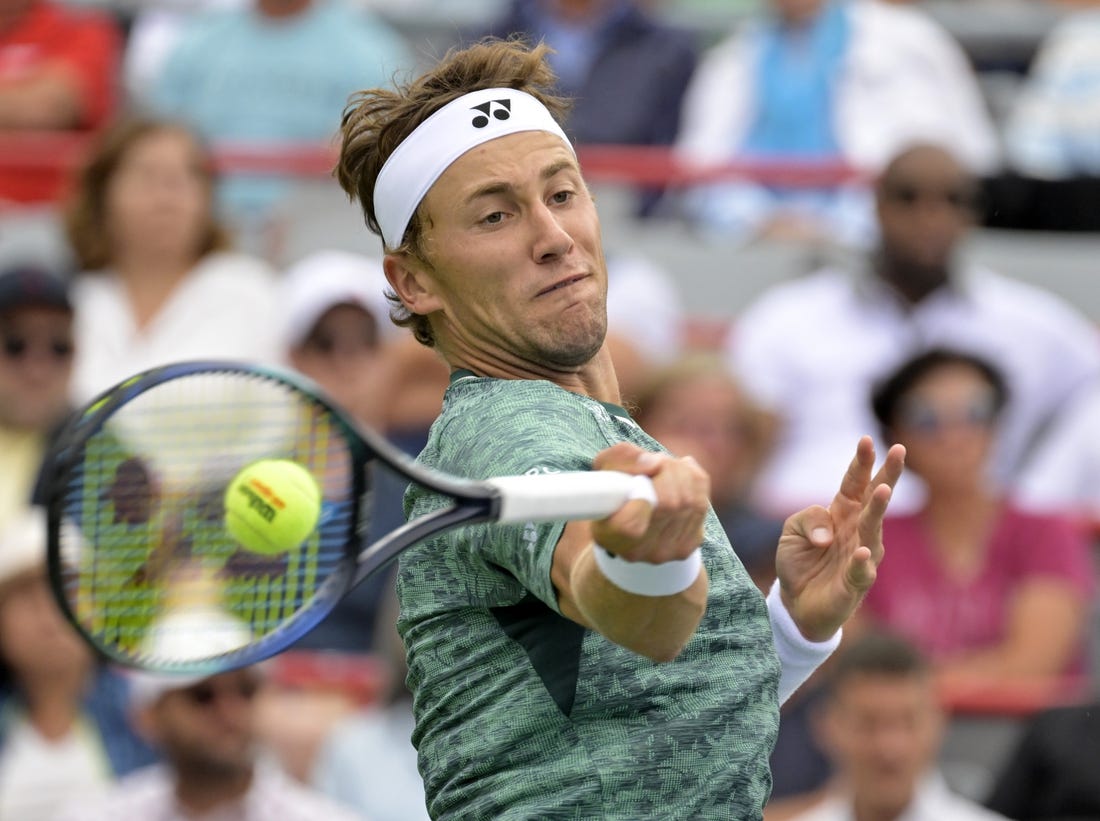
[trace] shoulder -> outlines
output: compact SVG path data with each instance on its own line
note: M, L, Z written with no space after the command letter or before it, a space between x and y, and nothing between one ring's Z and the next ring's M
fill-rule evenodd
M58 821L101 821L108 818L128 819L163 817L172 804L172 777L164 765L151 765L126 776L95 794L81 797L80 801L69 804L57 817Z
M218 277L231 276L237 279L259 281L274 283L276 279L275 271L265 260L252 255L235 251L219 251L208 254L199 261L193 271L194 275L206 277Z
M965 282L980 305L994 311L1011 316L1012 320L1028 326L1046 326L1053 330L1065 330L1068 326L1080 328L1092 326L1085 316L1062 297L1050 290L1031 283L999 273L989 268L977 266L967 271Z
M738 325L760 321L769 325L781 319L799 316L820 316L827 310L835 310L851 304L855 298L856 291L853 275L835 268L824 268L808 275L796 277L767 289L748 305L737 322Z
M921 9L877 0L858 0L849 4L849 18L855 26L867 29L868 36L873 33L878 36L889 35L902 39L915 36L924 39L944 40L947 36L946 31L926 12Z

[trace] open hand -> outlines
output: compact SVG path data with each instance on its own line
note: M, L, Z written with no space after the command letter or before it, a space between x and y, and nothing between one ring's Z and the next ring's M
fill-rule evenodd
M877 568L883 557L882 522L893 489L903 469L905 450L900 444L892 446L881 469L871 478L876 456L871 439L867 435L859 441L855 455L841 483L840 489L828 507L812 506L788 517L778 544L776 566L782 600L804 637L811 641L824 641L833 635L855 610L875 580Z

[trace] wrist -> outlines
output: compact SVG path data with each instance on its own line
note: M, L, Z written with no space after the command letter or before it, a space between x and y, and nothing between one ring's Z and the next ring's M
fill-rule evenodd
M701 549L697 548L686 559L657 563L628 561L611 553L598 544L593 543L592 548L594 560L601 573L614 585L627 592L637 595L654 597L675 595L691 587L699 576L703 566Z
M788 640L794 643L802 642L811 645L825 645L839 641L841 629L829 630L822 635L815 631L808 631L796 621L793 615L792 602L778 579L773 584L767 596L767 602L774 628L778 628Z

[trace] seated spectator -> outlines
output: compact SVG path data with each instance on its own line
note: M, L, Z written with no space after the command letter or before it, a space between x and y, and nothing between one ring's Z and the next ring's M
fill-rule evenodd
M132 708L135 724L163 754L166 763L141 769L105 791L68 804L58 818L64 821L119 821L123 819L161 819L168 821L231 819L235 821L351 821L361 817L294 781L256 750L253 705L263 682L257 668L244 668L207 677L189 678L140 673L133 676Z
M1084 821L1100 817L1100 781L1096 777L1096 762L1100 760L1100 700L1083 704L1055 707L1042 711L1029 720L1022 736L999 773L987 804L990 808L1018 821Z
M733 368L754 400L775 417L779 439L756 484L756 505L783 517L816 499L828 498L834 489L819 477L844 469L851 440L878 429L867 399L875 382L921 349L935 344L970 351L990 360L1004 373L1014 399L999 422L990 479L1005 489L1017 476L1026 453L1047 430L1070 397L1100 374L1100 346L1094 322L1052 293L970 262L960 254L972 231L974 179L947 148L923 143L906 149L891 161L875 184L876 210L880 239L873 251L768 289L738 316L725 345ZM921 488L907 470L891 500L891 511L912 510L920 505Z
M153 752L128 726L125 681L100 663L63 618L50 593L46 575L46 516L41 508L24 508L0 533L0 777L0 818L22 821L47 821L64 802L81 799L88 791L155 760Z
M82 270L73 287L77 355L73 380L75 398L81 402L141 370L175 361L191 359L233 359L274 362L279 359L278 313L275 274L263 261L230 250L226 230L215 216L213 202L214 177L210 155L186 127L157 120L134 119L123 121L102 135L81 172L65 217L68 237Z
M675 141L684 94L697 63L699 48L695 35L657 21L645 3L634 0L512 0L504 17L493 23L487 33L501 37L520 35L533 42L543 41L554 50L548 59L558 79L558 90L575 101L565 127L571 138L579 144L619 144L645 146L668 146ZM639 207L644 215L656 207L657 193L645 195Z
M252 0L247 7L200 14L182 33L145 101L162 115L184 120L217 145L236 143L259 147L290 143L326 146L337 132L341 112L354 90L388 83L396 71L410 69L413 59L400 34L367 10L349 7L343 0ZM224 182L220 196L229 217L243 232L266 227L279 200L289 193L286 177L236 175Z
M712 503L734 549L763 592L767 591L775 577L775 553L783 522L756 512L746 500L752 480L769 447L769 433L762 415L747 398L720 358L698 354L686 357L656 372L646 388L638 397L634 418L645 431L676 455L694 457L710 476Z
M1094 383L1066 406L1049 435L1040 443L1024 465L1014 489L1017 500L1028 509L1051 512L1060 512L1077 517L1094 526L1100 526L1100 439L1096 434L1097 422L1100 418L1100 383Z
M732 161L767 163L820 163L870 176L877 175L898 152L915 141L934 141L954 146L969 169L984 173L997 165L998 141L971 67L957 43L921 10L866 0L773 0L764 14L712 49L701 63L687 95L678 148L684 159L703 165ZM874 240L873 208L866 190L859 182L801 186L749 182L717 183L691 191L685 201L687 215L707 231L736 238L826 239L866 246Z
M1092 559L1085 535L1067 518L1024 512L987 482L988 461L1000 415L1009 398L1002 374L982 358L938 348L912 358L887 377L875 391L872 404L885 436L906 446L907 470L921 479L928 494L917 512L887 516L882 535L890 550L858 615L864 620L890 628L909 638L931 659L944 687L984 686L1025 681L1039 682L1085 671L1085 639L1094 588Z
M821 741L836 769L836 778L819 803L802 813L789 816L794 821L847 821L853 819L883 821L992 821L1003 818L951 792L935 766L947 720L938 701L934 675L927 660L908 642L890 634L868 634L842 648L827 669L826 693L816 722Z
M357 809L373 821L428 821L423 781L417 767L417 753L411 742L415 724L412 706L412 695L405 685L407 670L404 647L397 632L398 602L392 585L388 590L375 625L379 648L378 658L384 666L388 685L380 701L365 707L335 724L319 748L310 776L311 783L322 792Z
M252 0L151 0L144 0L134 11L128 32L124 57L124 84L130 97L135 100L146 99L162 71L166 60L178 42L180 35L194 15L221 9L237 9L246 7Z
M1013 169L1028 176L1049 179L1062 179L1083 175L1100 176L1100 9L1085 6L1067 15L1045 36L1033 61L1004 128L1006 160Z
M44 270L27 265L13 267L0 273L0 391L0 529L33 499L36 476L47 446L69 409L69 394L73 355L73 313L65 280Z
M114 113L121 43L120 33L108 15L88 9L76 9L52 0L10 0L0 5L0 132L60 131L87 132L100 126ZM60 166L10 167L0 162L0 203L39 204L52 202L60 196L65 176Z
M607 309L608 327L605 344L609 347L619 383L620 392L626 403L633 403L655 369L671 365L684 350L685 309L682 296L675 280L669 272L640 255L611 249L606 252L608 275Z
M279 297L284 316L286 358L291 367L314 381L355 419L386 435L414 456L426 440L428 428L440 410L449 375L440 357L397 328L389 319L389 306L384 293L387 287L380 260L344 251L317 251L287 269ZM322 623L301 640L297 647L362 652L373 649L373 631L364 625L374 625L379 597L391 581L382 573L351 592ZM407 482L389 472L375 471L375 503L367 540L379 537L403 524L402 498Z

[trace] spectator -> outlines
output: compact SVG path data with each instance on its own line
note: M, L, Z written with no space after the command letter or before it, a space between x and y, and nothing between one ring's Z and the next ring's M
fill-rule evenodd
M682 101L698 60L699 46L694 35L656 20L644 3L633 0L512 0L504 17L491 25L489 33L501 37L519 34L533 42L544 41L554 50L549 59L558 80L558 91L575 100L565 129L577 144L622 144L644 146L668 146L674 142L680 120ZM642 212L648 214L656 207L657 195L650 192L641 201Z
M769 12L711 50L697 72L687 96L679 149L686 159L703 164L737 160L753 162L820 162L850 168L863 175L876 175L901 150L915 141L933 141L955 146L965 164L979 174L997 166L998 142L971 67L958 45L920 10L865 0L773 0ZM753 237L835 239L851 244L870 244L874 236L873 210L864 187L838 182L815 187L797 187L750 182L707 186L690 193L685 203L688 215L709 231L748 239Z
M254 258L230 251L226 231L213 212L214 177L209 154L185 127L158 120L134 119L121 122L102 136L81 173L66 215L67 234L82 270L73 288L77 350L74 378L75 399L83 401L140 370L178 360L211 358L276 361L279 343L276 279L266 264Z
M704 354L688 355L656 373L639 396L635 419L646 432L677 456L693 456L710 476L712 503L734 549L761 590L767 592L775 577L775 551L782 528L782 521L759 514L745 501L753 478L769 447L769 435L761 413L754 407L720 359Z
M17 266L0 273L0 400L0 529L31 501L36 477L49 440L67 412L73 354L73 314L65 281L44 270L29 266Z
M626 403L634 403L655 369L670 365L684 350L685 309L678 284L669 272L642 256L628 252L609 250L606 254L608 269L608 332L605 340L616 368L621 393Z
M125 681L101 664L62 617L51 596L46 577L45 555L46 547L45 512L39 508L23 508L0 534L0 818L22 821L46 821L67 800L80 799L87 791L154 760L153 751L130 730L127 719Z
M349 8L342 0L253 0L247 8L225 10L199 16L181 35L147 101L160 113L189 122L206 138L218 144L243 143L253 147L303 142L320 148L332 140L339 126L340 113L352 92L366 85L388 83L396 70L410 68L411 57L400 35L367 11ZM273 208L289 192L286 178L239 176L225 182L222 193L229 215L243 231L266 224Z
M100 795L69 804L60 817L64 821L116 821L120 819L160 819L164 821L212 821L219 818L240 821L317 821L350 821L361 817L292 780L255 750L254 704L262 682L257 668L246 668L197 679L141 674L134 675L132 707L136 725L162 751L166 763L142 769L124 779Z
M846 441L876 427L867 400L874 382L914 352L939 343L988 357L1005 375L1013 398L999 426L991 479L1005 487L1015 478L1025 454L1057 411L1100 371L1100 348L1093 323L1050 293L964 261L957 255L972 226L974 181L946 148L919 144L900 153L879 178L875 190L881 238L876 249L846 269L837 265L769 290L739 316L726 343L731 362L753 398L777 417L780 428L777 447L758 480L756 502L764 509L785 515L826 490L816 477L845 464ZM920 503L920 483L906 474L897 487L891 511L913 510Z
M1063 18L1042 42L1007 120L1004 131L1006 159L1015 170L1032 177L1051 179L1063 179L1081 175L1100 176L1100 9L1085 5Z
M913 357L886 378L874 393L873 409L887 437L906 446L908 470L921 478L928 492L924 505L914 513L887 517L883 535L891 550L861 611L861 617L901 633L930 657L944 686L1047 680L1085 672L1084 644L1094 585L1089 543L1068 519L1024 512L985 482L985 470L1000 414L1009 398L1001 374L984 359L938 348Z
M1100 760L1100 700L1084 704L1049 708L1035 715L1027 724L1023 735L999 774L987 804L992 809L1018 821L1084 821L1100 817L1100 781L1096 777L1096 762Z
M343 251L319 251L299 261L287 270L280 298L286 315L284 344L289 365L318 384L357 420L389 435L401 447L414 455L425 442L429 425L439 413L449 374L439 357L391 324L385 291L388 287L379 260ZM375 624L378 600L391 581L383 574L360 585L315 629L302 639L298 647L364 652L373 650L373 631L364 625ZM371 519L368 539L377 538L403 524L402 498L407 482L387 471L374 471L375 515Z
M6 0L0 4L0 134L6 131L63 131L86 132L106 122L115 108L121 34L106 15L90 10L72 8L50 0ZM43 167L0 167L0 203L7 201L24 204L50 203L60 195L64 178L58 166Z
M1065 513L1080 518L1093 525L1100 525L1100 440L1096 435L1096 424L1100 416L1100 384L1094 384L1079 398L1064 408L1049 436L1040 443L1023 468L1016 489L1017 500L1024 506L1034 510Z
M423 783L417 768L416 751L411 741L415 724L411 693L405 685L407 670L404 647L397 632L398 606L396 594L392 586L383 602L375 629L379 637L379 659L383 664L388 685L381 701L366 707L336 725L320 747L311 776L311 783L324 793L357 809L373 821L426 821L428 817Z
M180 35L194 15L222 9L237 9L246 7L250 0L148 0L135 9L128 33L124 58L124 83L130 97L136 100L146 99L163 69L165 62L178 42Z
M837 771L837 779L819 804L794 817L794 821L845 821L849 819L874 819L878 821L993 821L1002 817L950 792L935 765L946 721L928 663L910 643L889 634L870 634L842 649L831 663L826 696L819 715L818 731Z

